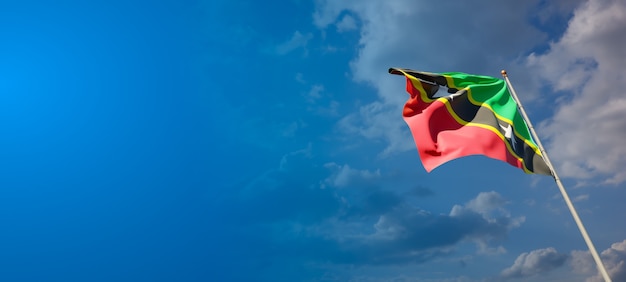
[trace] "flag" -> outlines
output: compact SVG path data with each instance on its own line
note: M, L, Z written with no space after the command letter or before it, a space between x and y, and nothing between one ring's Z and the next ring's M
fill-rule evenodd
M406 90L411 95L404 107L403 116L410 129L417 147L424 168L429 172L448 161L470 155L482 155L506 162L528 173L533 173L551 175L551 171L546 164L538 147L531 135L526 123L518 111L517 104L510 94L505 81L501 79L457 72L439 73L419 72L407 69L390 68L389 73L403 75L407 78ZM440 89L445 87L449 91L439 96Z

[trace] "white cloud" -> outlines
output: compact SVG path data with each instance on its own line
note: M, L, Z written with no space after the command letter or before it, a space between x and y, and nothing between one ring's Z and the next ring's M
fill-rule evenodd
M626 60L626 2L617 0L589 0L576 10L564 35L557 41L552 43L549 50L542 55L533 54L528 57L528 65L535 68L538 74L547 80L553 88L570 94L559 106L554 117L542 125L540 132L549 139L548 153L558 168L557 171L563 176L581 179L587 179L599 176L606 177L605 183L616 184L626 180L626 172L622 169L626 164L626 150L623 145L623 141L626 137L626 99L621 89L626 88L626 74L623 70Z
M482 192L474 199L470 201L466 204L466 207L483 215L486 216L493 210L503 210L503 206L507 203L501 196L500 194L494 191L489 192Z
M523 253L517 258L512 266L503 270L501 273L501 277L505 279L512 278L522 278L529 277L548 272L563 265L568 258L567 254L558 253L553 247L535 250L528 253Z
M284 55L296 49L306 47L309 40L313 38L313 35L310 33L303 34L296 30L290 39L280 44L275 47L275 52L280 55Z
M595 272L597 268L595 263L589 251L573 250L571 254L570 264L575 273L582 274L591 274Z
M464 206L459 205L455 205L450 212L450 216L458 216L463 214L469 211L482 215L484 219L489 219L495 216L502 216L509 217L509 213L503 208L508 202L498 193L494 191L489 192L482 192L475 198L466 203ZM523 216L522 218L516 219L519 220L519 224L516 224L515 227L519 226L524 220Z
M501 231L519 227L525 220L525 216L517 217L511 217L510 213L503 207L508 203L498 192L493 191L489 192L482 192L475 198L469 201L464 205L454 205L449 214L450 217L462 218L470 214L479 215L487 222L494 223L507 227ZM486 236L482 232L476 236L471 235L466 238L476 243L479 249L479 253L488 254L499 254L507 252L504 248L500 246L494 248L489 246L489 240L493 238L494 233Z
M605 250L601 254L601 258L606 269L612 281L626 281L626 240L612 244L611 247ZM590 277L585 281L590 282L599 282L604 281L603 277L597 272L596 264L591 255L588 251L572 251L572 260L571 265L576 272L583 274L587 274L598 273L594 276Z

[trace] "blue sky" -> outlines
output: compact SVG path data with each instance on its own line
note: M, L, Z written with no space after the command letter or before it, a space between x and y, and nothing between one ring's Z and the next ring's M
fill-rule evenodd
M620 89L626 88L626 4L616 0L495 2L371 1L294 0L270 1L62 1L53 4L35 1L0 2L0 278L12 281L600 281L590 255L551 177L528 175L504 163L478 156L451 161L429 174L424 171L400 111L407 97L403 78L387 74L387 67L401 67L434 72L457 71L495 76L505 68L517 90L614 281L626 280L626 228L623 224L626 154L621 141L626 137L626 99Z

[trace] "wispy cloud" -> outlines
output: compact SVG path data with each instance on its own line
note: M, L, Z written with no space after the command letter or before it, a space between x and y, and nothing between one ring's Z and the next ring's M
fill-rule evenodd
M319 84L315 84L317 85L313 85L309 91L307 97L308 98L310 103L312 103L321 98L322 96L321 94L324 90L324 86Z
M589 198L589 194L582 194L584 195L579 195L575 197L574 197L573 201L575 202L579 202L588 200Z
M296 30L290 39L280 44L275 47L275 52L279 55L284 55L293 51L300 48L306 48L307 44L313 37L312 33L307 33L303 34Z
M380 170L373 171L367 170L359 170L351 168L349 165L339 165L335 163L328 163L323 166L333 170L333 174L327 178L326 178L324 182L326 185L330 185L334 187L342 188L355 183L361 183L373 180L381 177L381 173Z
M382 140L386 142L386 146L384 150L378 154L381 157L387 157L395 153L407 151L416 148L406 125L401 117L401 107L397 105L386 104L376 101L360 107L358 111L342 118L337 124L337 126L341 133L350 136L356 135L372 140ZM402 95L402 91L397 93Z

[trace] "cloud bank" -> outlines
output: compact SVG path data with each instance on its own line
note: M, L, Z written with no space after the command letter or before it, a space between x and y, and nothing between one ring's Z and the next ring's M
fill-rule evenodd
M554 117L542 124L541 131L549 140L548 153L558 165L558 170L563 176L584 179L600 176L605 178L605 183L616 184L626 180L626 171L619 169L626 166L626 150L620 141L626 138L626 98L621 90L626 87L626 74L623 70L626 60L626 2L615 0L589 0L576 9L564 35L558 41L550 43L550 47L544 54L531 54L526 62L555 90L567 95L555 101L557 108Z
M559 253L553 248L549 248L534 250L528 253L523 253L517 258L512 266L503 270L501 273L501 277L505 279L514 278L525 278L535 276L546 273L563 265L567 259L569 255Z
M611 247L603 251L600 256L607 271L613 282L614 281L626 281L626 240L612 244ZM590 277L585 281L589 282L601 282L605 280L603 278L597 271L596 265L591 255L588 251L573 251L571 255L572 259L571 265L575 271L581 274L595 274L594 276Z
M451 255L462 246L475 246L475 255L498 254L507 251L498 244L507 237L510 231L520 226L525 221L524 217L511 215L506 208L508 202L498 193L493 191L480 193L465 203L452 206L448 213L437 213L417 207L413 204L415 200L433 194L430 189L422 187L411 189L398 188L396 184L386 180L391 176L384 171L363 169L332 163L318 165L313 148L309 147L284 155L278 167L247 181L239 190L220 200L220 207L232 220L222 228L228 229L240 246L233 249L245 249L255 257L264 257L267 262L273 265L299 262L302 271L335 271L351 265L361 267L398 266L423 263ZM241 264L247 267L258 268L255 261L246 262L245 254L231 254L232 259L242 259ZM255 269L252 273L263 273L262 269ZM303 276L294 272L291 278Z

